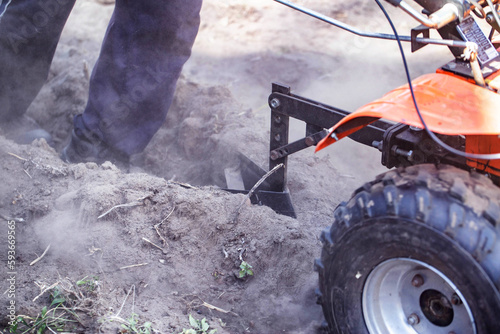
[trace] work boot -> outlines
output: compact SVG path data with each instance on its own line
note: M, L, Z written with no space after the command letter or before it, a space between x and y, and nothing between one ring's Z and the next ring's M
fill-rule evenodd
M31 144L34 140L44 138L49 145L53 146L52 137L47 131L41 128L35 120L30 117L26 115L21 116L8 121L0 123L0 127L2 130L0 134L4 136L8 139L12 140L18 144Z
M73 130L71 134L71 138L69 143L62 151L60 155L61 159L66 162L69 163L94 162L98 164L101 164L108 160L119 167L128 169L129 163L129 156L121 152L114 150L109 147L102 141L98 139L90 140L78 131Z

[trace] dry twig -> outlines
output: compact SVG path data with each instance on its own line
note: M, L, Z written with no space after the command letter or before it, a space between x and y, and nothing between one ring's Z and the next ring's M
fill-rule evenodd
M39 257L30 263L30 267L31 266L35 264L43 258L50 248L51 244L49 244L45 250L40 257Z
M120 204L113 207L104 213L99 216L98 217L97 219L103 218L104 217L110 213L114 210L118 208L125 207L131 207L140 206L144 204L141 202L131 202L133 203Z
M159 223L153 226L160 239L162 242L163 246L167 246L168 248L168 244L166 240L161 234L159 230L159 227L171 216L175 209L175 206L174 206L168 215Z
M158 224L154 226L159 226L161 225L171 216L175 209L175 205L170 212L159 224Z
M157 245L148 239L143 237L142 236L142 240L148 243L157 248L163 252L165 254L167 253L163 248Z
M23 169L24 172L28 175L31 180L32 178L32 177L28 172L27 170Z
M114 206L108 210L104 213L99 216L98 216L97 220L98 219L102 218L110 213L114 210L118 208L125 207L131 207L140 206L144 205L144 200L151 197L151 195L146 195L146 196L139 198L134 202L129 203L121 204Z
M119 268L121 270L132 268L137 267L148 265L148 263L140 263L142 264L138 264L126 266Z
M135 285L132 285L127 294L119 310L115 316L113 317L119 318L119 316L131 292L133 291L133 298L132 309L132 313L134 313L135 301Z
M204 302L200 305L206 307L210 309L215 310L222 313L227 314L233 314L237 316L239 315L233 312L222 309L213 305L207 303L203 301Z
M164 237L160 234L159 228L158 228L161 223L154 225L154 228L159 237L161 241L164 246L169 247L168 243L167 242Z
M246 248L242 248L238 249L239 251L239 257L240 261L244 261L242 257L242 255L246 252Z
M186 302L187 302L189 307L193 307L194 305L194 299L198 299L201 303L194 307L198 307L203 306L216 311L226 314L231 314L236 316L238 317L240 316L236 313L231 311L228 311L210 304L201 299L199 296L195 295L188 295L195 298L193 299L189 302L184 298L188 296L184 296L182 299Z
M175 181L172 179L168 181L171 182L171 183L179 185L185 188L192 189L198 189L200 188L190 185L191 184Z
M9 152L6 154L8 154L23 161L28 161L28 160L19 156L13 153Z
M265 180L279 169L285 166L284 165L283 163L281 163L276 166L265 174L251 189L244 199L237 208L233 222L235 222L239 216L241 209L245 203L249 200L255 191Z
M34 302L46 292L56 287L59 283L60 282L57 282L48 287L42 289L41 293L32 300Z

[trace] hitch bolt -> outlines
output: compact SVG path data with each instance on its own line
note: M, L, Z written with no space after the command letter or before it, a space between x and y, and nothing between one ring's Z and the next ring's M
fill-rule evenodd
M279 99L275 98L273 98L270 102L270 106L273 108L278 108L280 105L281 104Z
M424 280L422 276L418 274L414 276L411 282L412 286L417 287L419 287L423 285L424 284Z
M377 148L381 153L383 149L383 141L373 141L372 143L372 147Z
M313 138L309 136L310 137L306 137L305 139L305 143L308 147L311 146L315 145L316 142L315 142Z
M417 132L423 131L424 129L419 127L413 126L408 127L410 128L410 130Z
M413 313L409 316L408 315L407 321L409 325L414 326L418 324L420 320L417 314Z
M401 149L397 149L396 152L396 154L404 156L408 158L411 158L412 154L413 156L413 151L408 151Z
M396 155L402 156L406 158L410 161L412 161L413 155L413 151L411 150L408 151L397 147L398 146L393 146L392 151L393 154Z
M459 296L455 293L451 298L451 302L453 305L457 305L457 306L462 304L462 302Z

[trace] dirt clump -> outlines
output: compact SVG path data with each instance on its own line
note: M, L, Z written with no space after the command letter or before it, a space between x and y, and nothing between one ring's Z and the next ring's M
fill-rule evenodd
M245 205L235 221L235 211L246 197L228 193L216 187L194 187L142 173L124 173L108 162L100 166L93 164L66 165L59 160L55 151L40 142L21 147L0 137L0 144L3 149L0 169L8 185L1 193L2 217L16 221L16 278L16 287L18 315L34 315L53 300L55 291L66 292L68 300L74 300L69 292L79 296L88 303L79 313L84 317L74 326L86 333L111 330L119 324L118 319L127 319L136 313L140 319L150 319L155 330L161 333L178 332L186 321L188 313L200 314L223 333L282 331L292 332L304 326L304 319L296 315L292 319L289 314L294 313L309 299L315 281L311 277L311 262L317 242L316 237L304 231L297 220L277 214L267 207ZM85 281L92 277L96 288L83 297L76 282ZM255 275L239 278L239 268L243 261L251 265ZM49 244L51 248L40 261L33 265L29 264L47 249ZM130 288L133 293L125 300Z

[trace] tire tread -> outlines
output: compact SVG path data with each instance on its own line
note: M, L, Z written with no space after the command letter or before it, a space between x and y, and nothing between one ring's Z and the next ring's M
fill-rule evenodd
M325 273L329 270L326 258L331 255L335 244L349 230L365 219L376 217L394 217L413 220L429 227L452 240L471 255L490 277L491 281L496 283L496 288L500 290L500 208L500 189L485 176L475 172L470 173L451 166L419 165L389 171L377 177L374 182L366 183L355 191L349 202L340 204L334 211L334 224L322 233L323 251L319 267L315 262L315 268L320 274L320 294L324 289ZM326 304L322 294L321 301Z

